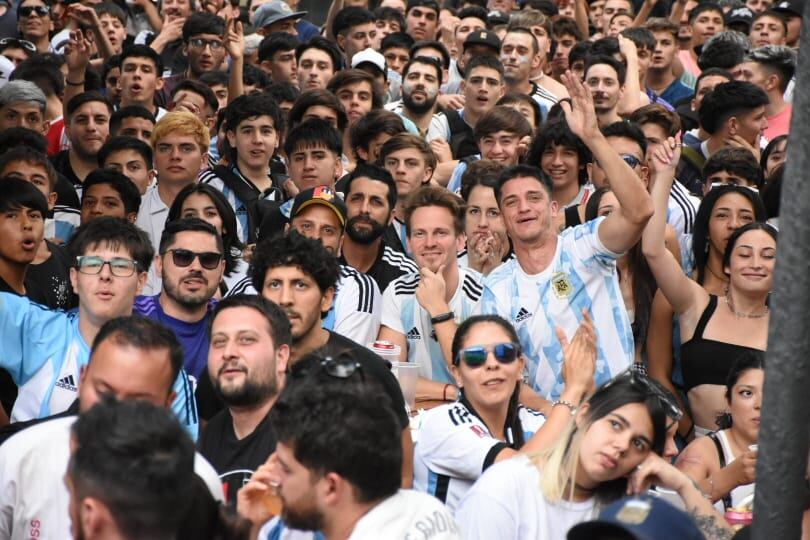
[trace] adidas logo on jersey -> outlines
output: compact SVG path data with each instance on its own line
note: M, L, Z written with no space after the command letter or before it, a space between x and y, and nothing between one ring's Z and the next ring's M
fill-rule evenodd
M56 382L56 386L72 392L76 392L77 388L75 385L74 375L70 375L61 379Z
M529 312L529 311L522 307L521 307L515 318L515 322L518 323L522 322L530 318L533 314Z
M406 334L406 338L409 340L421 340L421 335L416 327L414 327Z

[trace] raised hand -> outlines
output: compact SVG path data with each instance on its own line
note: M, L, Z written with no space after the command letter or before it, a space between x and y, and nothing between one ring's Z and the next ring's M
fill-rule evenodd
M567 389L575 390L583 396L592 391L594 385L594 375L597 352L597 334L592 320L587 310L583 310L583 319L570 343L563 330L559 327L555 328L556 334L562 346L564 359L562 370L562 376Z
M668 172L672 172L673 176L681 157L682 149L682 141L680 132L674 137L670 137L660 144L656 145L652 152L651 157L648 164L652 171L656 175Z
M569 94L570 102L566 100L559 102L564 112L567 123L573 133L585 141L600 133L592 95L590 91L577 76L567 69L561 78Z
M238 19L238 14L232 17L227 19L224 44L227 52L232 59L239 59L243 58L245 45L244 40L243 24Z
M64 55L69 74L76 74L83 78L84 73L91 56L92 45L88 37L80 30L70 31L70 37L65 49Z

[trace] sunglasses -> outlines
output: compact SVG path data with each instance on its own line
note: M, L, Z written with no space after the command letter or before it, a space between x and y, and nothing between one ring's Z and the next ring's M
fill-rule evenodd
M30 17L34 13L41 17L47 16L50 12L49 6L25 6L18 8L18 15L22 17Z
M21 48L26 50L32 53L36 53L36 46L32 42L25 40L15 38L11 37L4 38L0 39L0 45L3 49L11 47L14 48Z
M620 154L621 159L629 166L633 168L637 167L641 162L641 159L631 154ZM593 162L595 166L601 166L598 161L595 158Z
M496 360L502 364L512 364L519 356L521 351L519 346L515 344L506 342L507 343L500 343L485 347L483 346L475 346L466 348L459 351L454 360L454 365L458 365L462 360L468 367L475 368L484 365L490 352L492 352Z
M710 190L721 187L726 186L734 186L747 189L754 193L759 193L759 190L755 187L750 186L746 185L733 183L713 182L710 186Z
M633 364L631 367L620 373L602 387L605 388L620 380L629 380L631 384L640 388L653 397L657 398L661 406L665 409L667 417L679 421L683 416L683 412L677 402L660 388L657 383L652 381L646 373L646 367L640 364Z
M88 275L99 275L105 265L109 265L112 275L118 277L127 277L132 276L136 271L139 265L136 261L129 259L116 257L111 259L106 259L96 256L80 256L76 258L76 267L79 272Z
M184 249L171 249L166 252L171 253L173 263L179 267L187 267L192 264L195 258L198 258L202 267L209 270L215 269L220 263L222 259L222 255L215 252L204 252L200 253Z
M343 352L336 357L328 356L323 358L314 366L308 362L298 363L292 367L290 373L293 378L300 379L308 376L311 372L311 367L318 368L329 376L340 379L350 379L355 373L359 373L362 382L365 383L365 376L361 364L351 359L348 353Z

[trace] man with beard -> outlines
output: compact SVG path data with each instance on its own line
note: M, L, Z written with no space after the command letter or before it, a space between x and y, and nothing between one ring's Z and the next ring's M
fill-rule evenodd
M162 278L162 292L154 296L141 296L136 299L133 312L158 321L172 329L183 347L184 357L184 366L189 374L198 379L204 372L208 355L208 344L206 332L213 297L222 278L225 264L221 237L213 226L197 217L168 222L161 238L159 253L155 258L156 274Z
M82 184L87 175L98 167L97 156L98 152L109 136L109 121L113 111L111 103L103 96L96 92L85 92L70 99L66 107L65 125L70 144L70 148L59 153L52 158L52 163L55 169L72 183L81 198Z
M622 98L624 91L624 85L626 74L625 66L619 61L611 57L605 56L595 56L588 60L585 72L585 83L593 97L593 105L597 115L598 123L601 128L622 120L618 112L618 105Z
M252 262L252 277L255 290L265 298L277 303L284 311L290 320L292 336L290 361L293 365L308 353L316 353L322 357L348 354L361 368L367 380L375 380L380 383L392 402L399 421L403 453L406 458L402 468L402 485L408 487L412 484L412 440L402 392L388 364L367 348L337 333L324 329L322 322L332 307L340 273L340 267L337 260L319 241L305 237L295 231L285 236L272 238L261 242L254 252Z
M285 382L285 373L290 355L291 332L289 320L278 305L262 297L253 295L238 295L222 300L212 314L208 360L208 372L216 393L227 407L213 417L203 431L199 441L199 452L209 460L219 474L229 503L235 504L237 491L250 479L254 470L264 463L275 448L276 440L267 416Z
M409 61L403 70L402 95L402 100L390 104L385 107L401 116L406 120L406 127L408 127L408 120L412 122L418 130L418 134L424 138L428 132L429 128L441 129L441 122L437 114L436 102L442 82L443 69L440 61L431 57L419 56Z
M359 164L348 177L345 186L345 197L348 219L344 236L340 262L353 268L367 275L376 281L380 291L384 291L390 282L403 275L418 272L418 267L401 253L393 249L383 242L383 236L387 228L393 222L393 213L397 200L397 187L390 173L381 167L367 164Z

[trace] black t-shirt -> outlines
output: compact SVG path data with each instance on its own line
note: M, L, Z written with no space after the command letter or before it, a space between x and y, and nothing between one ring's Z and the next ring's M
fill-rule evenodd
M401 276L419 271L418 266L403 253L395 250L391 248L382 242L376 259L372 265L365 273L376 282L381 292L384 292L390 283ZM341 254L339 262L344 265L349 266L344 256Z
M389 396L396 415L403 429L409 426L409 420L406 410L404 399L398 382L392 372L390 363L363 346L338 334L330 331L330 337L325 345L312 353L323 357L328 356L336 357L342 353L349 352L351 357L359 363L366 377L378 380L384 392Z
M51 256L45 261L36 265L29 265L27 270L25 283L27 296L36 302L53 309L70 310L78 305L78 297L73 293L69 277L70 262L67 250L46 240Z
M82 182L77 176L71 166L69 156L69 150L63 150L50 158L54 168L63 178L68 183L61 183L58 179L55 188L57 195L57 204L74 207L72 204L66 204L66 201L60 201L60 195L62 191L66 191L68 185L74 186L74 192L76 192L76 188L82 186ZM75 207L81 208L80 204Z
M234 506L238 490L249 480L256 469L265 462L275 449L277 442L267 415L251 434L241 440L237 439L233 429L233 423L230 411L226 408L212 418L203 430L198 442L199 452L209 461L220 476L228 504Z

